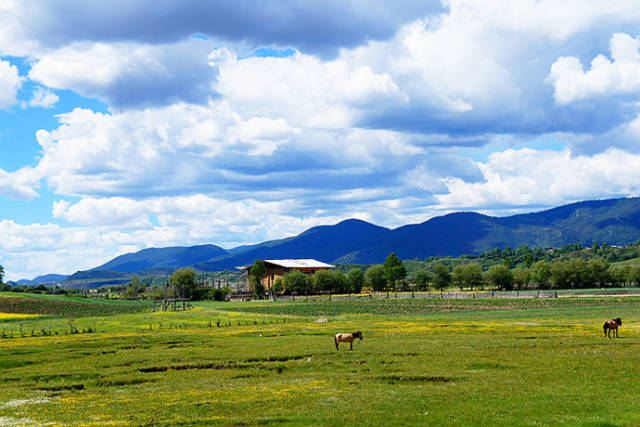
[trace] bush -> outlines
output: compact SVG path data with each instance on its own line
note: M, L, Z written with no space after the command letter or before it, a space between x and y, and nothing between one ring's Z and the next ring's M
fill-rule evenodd
M212 295L213 299L216 301L225 301L227 297L227 296L230 292L230 288L224 288L220 289L214 289Z

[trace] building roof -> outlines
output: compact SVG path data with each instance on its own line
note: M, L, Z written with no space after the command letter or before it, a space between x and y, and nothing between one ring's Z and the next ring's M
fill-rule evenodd
M276 265L285 268L335 268L335 266L330 264L325 263L312 259L292 259L266 260L265 258L264 262L268 264ZM237 267L240 269L245 270L249 269L252 265L247 266Z

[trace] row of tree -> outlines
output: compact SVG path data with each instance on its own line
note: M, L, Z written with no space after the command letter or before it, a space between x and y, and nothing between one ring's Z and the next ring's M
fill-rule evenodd
M504 290L588 288L623 286L640 286L640 266L612 266L603 258L594 258L587 260L581 258L557 259L551 261L539 260L528 267L520 265L511 269L507 263L495 264L485 269L480 263L468 260L453 267L441 262L435 262L414 272L408 278L404 263L392 252L387 258L384 264L374 265L364 271L359 268L353 268L344 273L340 271L322 270L310 275L297 271L292 271L277 279L272 290L273 294L286 294L303 295L316 294L359 293L363 288L381 292L417 290L425 291L430 289L443 290L453 287L463 290L489 289ZM261 280L267 270L261 268L257 261L258 268L250 269L250 283L258 295L264 294Z
M441 290L454 286L463 289L473 289L487 286L498 290L527 289L553 289L610 287L621 286L640 286L640 266L621 266L611 267L609 263L603 259L597 258L586 260L579 258L535 261L530 267L519 266L515 268L510 268L504 264L496 264L483 271L479 263L471 262L456 265L451 271L445 264L437 263L429 270L421 269L415 274L415 283L418 288L424 289L431 287Z

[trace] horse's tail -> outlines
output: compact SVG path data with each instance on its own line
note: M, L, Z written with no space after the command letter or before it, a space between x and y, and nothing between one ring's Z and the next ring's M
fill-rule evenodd
M337 336L334 336L334 341L336 348L336 350L339 350L339 345Z

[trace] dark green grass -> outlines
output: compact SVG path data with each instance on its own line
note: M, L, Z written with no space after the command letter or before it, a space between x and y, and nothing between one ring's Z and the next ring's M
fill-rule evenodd
M490 316L495 316L498 311L543 310L548 313L554 313L558 310L572 310L580 307L615 311L627 307L635 307L640 305L640 297L625 297L621 298L601 297L589 298L534 298L518 299L514 298L450 299L428 298L404 299L381 299L337 300L282 302L271 302L248 304L236 304L218 305L218 309L250 313L312 317L317 316L336 316L352 314L365 314L387 316L398 316L427 315L439 313L458 312L465 316L470 312L486 312Z
M129 301L94 299L75 297L31 294L0 293L0 313L41 314L39 315L54 317L74 317L101 316L137 312L151 309L151 303L142 301Z

